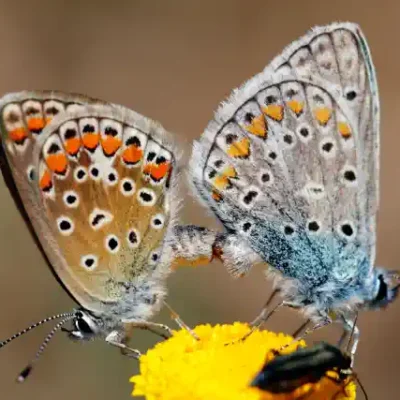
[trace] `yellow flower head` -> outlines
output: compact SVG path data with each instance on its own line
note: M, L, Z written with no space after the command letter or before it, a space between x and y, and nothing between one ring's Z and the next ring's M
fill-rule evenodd
M353 381L347 381L339 384L328 378L323 378L316 384L305 384L289 394L274 394L250 387L250 383L265 363L267 355L271 355L271 350L280 348L292 342L293 338L289 336L262 330L257 330L243 341L238 340L248 333L250 328L247 324L235 323L231 325L203 325L197 326L194 331L200 340L194 339L187 330L176 331L171 338L163 342L159 343L140 358L140 374L130 378L134 385L133 396L145 396L147 400L271 400L275 399L286 400L298 399L307 393L309 400L325 399L348 400L355 399L356 386ZM300 345L305 346L304 342L298 342L287 347L285 353L293 352Z

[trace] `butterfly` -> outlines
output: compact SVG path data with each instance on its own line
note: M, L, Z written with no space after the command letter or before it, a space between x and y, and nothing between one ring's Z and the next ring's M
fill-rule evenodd
M308 348L298 348L295 352L288 354L283 354L273 351L273 359L268 361L262 368L253 380L250 385L275 394L290 393L304 385L309 384L314 384L320 381L324 378L329 380L338 385L339 393L343 391L350 382L354 379L358 381L367 399L366 392L351 367L352 360L350 355L343 352L338 348L326 342L322 342Z
M392 302L398 295L398 273L375 267L376 219L379 196L379 102L375 71L366 40L359 27L352 23L335 23L315 28L290 45L263 70L240 87L222 104L200 138L194 143L190 166L191 181L198 196L223 224L227 232L219 239L219 255L234 275L245 275L254 263L262 262L277 277L278 289L283 297L282 305L301 309L314 325L307 333L335 321L340 322L347 333L354 329L354 342L351 353L355 353L359 335L355 320L359 309L380 309Z
M24 380L54 334L61 329L68 331L70 339L83 340L101 338L130 355L137 356L138 352L127 345L134 327L156 331L159 327L170 333L168 327L148 321L163 305L166 293L165 280L172 268L183 263L207 262L211 258L216 234L204 228L189 225L181 226L176 223L180 200L177 189L179 152L171 135L159 124L124 107L83 96L51 91L26 91L6 95L0 100L1 168L6 183L28 227L57 279L79 305L74 311L46 318L0 343L0 348L37 326L54 320L58 321L45 340L32 362L20 373L18 381ZM68 330L63 327L67 321L72 321L74 329Z

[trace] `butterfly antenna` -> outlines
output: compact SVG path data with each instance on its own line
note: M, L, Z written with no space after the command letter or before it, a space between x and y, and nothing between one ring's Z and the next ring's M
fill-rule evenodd
M21 383L25 381L32 371L34 363L36 363L47 347L49 343L53 337L61 328L63 324L74 318L75 314L71 313L62 320L56 324L46 337L43 342L32 361L23 369L17 378L17 383Z
M197 340L199 340L199 338L197 334L187 325L184 322L181 318L178 313L175 312L169 304L164 301L165 306L169 309L171 318L174 320L181 329L185 329L191 336Z
M365 388L361 382L361 381L357 375L354 375L354 377L358 384L365 398L365 400L368 400L368 396Z
M52 321L56 319L73 317L75 315L72 313L64 313L56 315L44 319L24 329L5 340L0 342L0 348L1 348L13 341L15 339L23 335L37 327L48 322Z

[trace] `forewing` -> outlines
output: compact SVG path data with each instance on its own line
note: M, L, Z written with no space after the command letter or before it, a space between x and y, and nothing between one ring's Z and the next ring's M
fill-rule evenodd
M1 170L5 181L33 237L38 245L50 267L52 267L46 253L54 251L50 248L44 250L35 232L43 232L40 219L33 220L40 211L33 186L35 171L33 163L33 152L43 131L52 119L69 110L74 110L85 104L103 104L102 101L76 94L70 94L54 91L23 91L9 94L0 99L0 115L1 151ZM57 279L62 283L56 274Z
M81 304L90 309L101 309L104 305L121 301L131 282L136 279L164 273L165 263L162 257L162 247L170 226L172 214L171 207L172 173L175 163L174 152L166 132L157 124L127 109L116 106L88 106L82 110L68 113L54 120L40 139L34 153L34 164L38 172L35 182L39 212L38 216L46 226L40 239L46 246L55 249L52 263L57 273L68 289Z
M334 264L344 270L355 267L367 257L373 262L375 235L375 215L377 206L378 142L378 103L373 68L365 41L357 26L350 24L336 24L323 28L317 28L290 46L263 71L237 90L219 110L194 148L191 164L192 181L202 197L228 229L242 236L268 262L292 277L304 278L304 270L299 267L307 265L309 281L324 281Z

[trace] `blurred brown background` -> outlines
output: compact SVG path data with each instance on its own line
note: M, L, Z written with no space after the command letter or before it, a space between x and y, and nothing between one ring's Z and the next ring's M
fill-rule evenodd
M191 141L200 135L218 103L235 87L260 70L285 46L315 25L347 20L359 23L367 36L378 73L382 110L381 210L379 215L377 263L390 268L400 268L399 226L400 214L399 165L400 143L399 129L400 117L400 53L398 48L400 4L397 0L323 1L319 0L287 1L136 1L132 0L64 1L28 1L0 1L0 94L25 89L57 89L82 93L125 105L162 122L165 127L174 132L188 157ZM100 342L83 345L72 343L62 334L57 335L29 381L22 385L14 384L15 376L31 358L50 326L46 325L0 351L0 397L7 400L28 399L129 399L131 388L128 379L136 370L136 362L120 356L118 351ZM74 305L48 271L1 181L0 190L0 277L0 338L4 338L42 317L71 309ZM271 290L260 271L253 271L248 279L233 281L220 265L215 264L199 269L182 270L174 274L169 281L171 303L187 323L247 321L254 317ZM362 314L359 321L362 333L356 368L372 399L398 399L400 387L398 376L400 320L400 300L385 312ZM212 226L216 222L187 195L182 220ZM275 316L268 326L273 329L292 333L302 320L294 311L284 311ZM156 339L139 331L136 344L143 350ZM336 339L338 332L335 325L312 337ZM168 322L167 312L162 312L156 320Z

